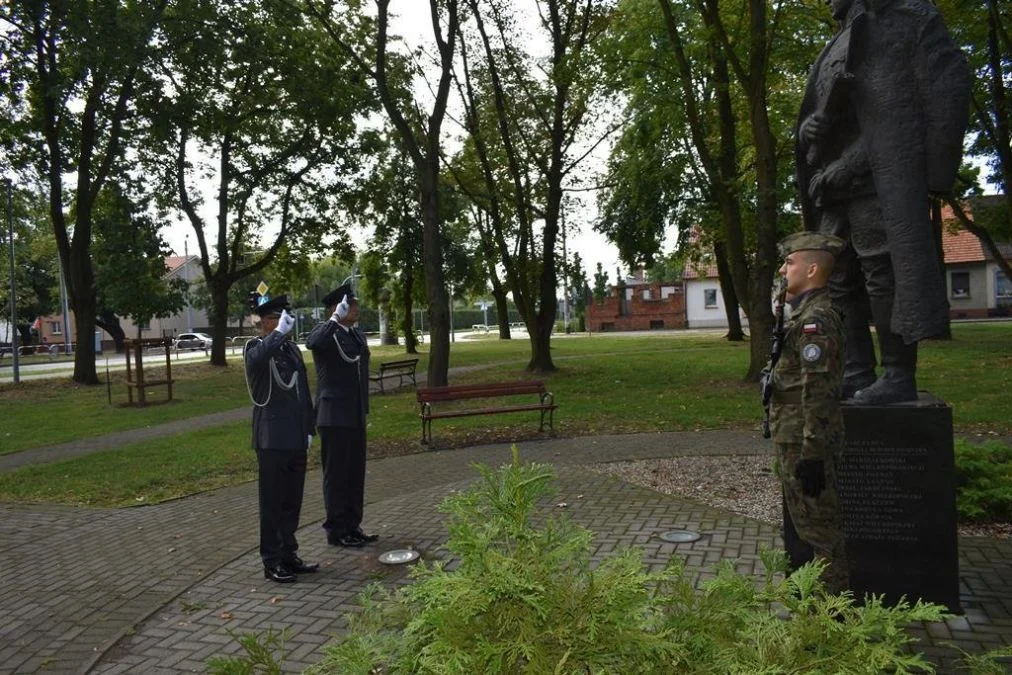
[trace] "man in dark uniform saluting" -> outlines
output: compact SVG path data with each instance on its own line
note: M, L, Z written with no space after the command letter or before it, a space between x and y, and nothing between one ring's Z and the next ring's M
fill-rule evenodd
M312 351L317 377L316 423L320 430L324 501L327 515L324 526L329 544L350 547L360 547L379 538L362 532L366 452L366 417L368 413L369 351L365 337L355 326L359 313L359 305L350 285L345 284L325 296L323 302L331 316L329 320L316 326L307 340L307 345Z
M259 477L260 553L263 561L265 578L280 583L295 582L297 573L314 573L319 566L304 563L297 555L298 546L295 535L298 526L303 496L308 448L314 432L313 411L306 370L299 348L287 338L294 324L294 318L286 312L287 297L283 295L261 304L257 303L259 296L254 293L251 297L251 310L260 317L263 336L248 341L244 349L245 372L253 409L252 444L257 453Z

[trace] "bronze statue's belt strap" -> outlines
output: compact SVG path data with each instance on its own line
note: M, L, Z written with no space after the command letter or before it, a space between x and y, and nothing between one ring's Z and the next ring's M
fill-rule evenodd
M774 391L771 399L773 403L780 404L801 404L802 400L802 392L799 390L793 390L791 391Z

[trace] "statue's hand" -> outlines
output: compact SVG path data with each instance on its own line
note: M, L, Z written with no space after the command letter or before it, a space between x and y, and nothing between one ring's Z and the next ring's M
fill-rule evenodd
M801 142L808 145L821 142L829 132L829 122L826 116L820 113L814 113L807 117L800 127L799 132Z

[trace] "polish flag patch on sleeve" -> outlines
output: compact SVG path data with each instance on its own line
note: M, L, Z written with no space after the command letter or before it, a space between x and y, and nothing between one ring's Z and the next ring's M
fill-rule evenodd
M807 323L803 325L803 334L815 334L819 332L817 323Z

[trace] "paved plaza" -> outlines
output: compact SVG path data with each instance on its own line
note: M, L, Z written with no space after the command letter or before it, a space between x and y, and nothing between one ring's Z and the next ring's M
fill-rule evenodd
M463 488L476 477L472 463L499 465L509 460L509 446L504 444L372 460L368 466L365 530L382 535L379 545L356 550L327 547L320 525L323 516L319 473L308 475L300 538L302 558L323 564L319 574L302 576L295 585L275 585L263 579L257 551L256 486L252 482L158 505L118 509L0 505L0 564L9 576L0 593L0 672L170 673L203 671L207 657L239 652L232 634L287 628L291 634L285 667L295 672L319 660L321 646L345 627L344 619L364 585L377 580L394 582L406 575L406 568L382 566L375 558L380 551L412 545L431 560L444 540L443 516L435 508L451 490ZM555 463L559 474L559 498L573 519L597 533L595 556L602 557L627 544L642 548L647 564L662 565L672 554L684 557L689 567L704 572L720 559L737 559L740 571L757 571L759 547L780 545L775 527L678 497L660 494L592 471L586 465L604 461L695 455L763 454L770 446L752 432L714 431L606 436L526 442L520 447L523 459ZM960 538L963 616L918 630L924 651L950 670L954 651L944 644L951 642L970 652L1012 643L1012 541L980 538ZM674 527L692 529L704 536L692 544L668 544L656 536Z

